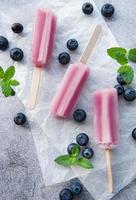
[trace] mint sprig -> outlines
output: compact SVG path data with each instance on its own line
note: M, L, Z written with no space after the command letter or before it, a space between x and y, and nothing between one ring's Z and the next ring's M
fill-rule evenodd
M107 53L110 57L114 59L120 64L121 64L118 69L117 71L121 76L124 81L128 84L131 84L134 78L134 70L132 66L130 66L129 61L136 62L136 48L132 49L131 48L128 52L125 48L117 47L113 47L108 49L107 48Z
M0 67L0 84L2 92L4 95L6 97L15 95L15 92L13 88L11 87L14 86L14 87L19 85L20 83L16 80L11 78L15 77L14 76L15 72L15 67L13 66L11 66L7 68L5 72L4 71L2 67Z
M93 168L93 166L91 162L90 161L90 160L83 158L85 157L80 157L79 159L79 156L80 152L78 147L76 146L74 146L72 150L72 154L68 155L69 154L65 155L62 155L58 157L54 160L57 164L67 167L74 166L72 165L83 167L81 168L89 169Z

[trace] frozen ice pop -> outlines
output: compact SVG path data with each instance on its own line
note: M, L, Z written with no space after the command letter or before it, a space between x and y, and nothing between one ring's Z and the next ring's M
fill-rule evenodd
M94 92L93 95L93 106L94 126L94 136L95 142L105 149L105 153L107 162L108 175L109 179L109 188L110 192L113 192L113 188L112 171L110 154L110 150L114 148L115 148L118 143L119 132L119 128L118 105L118 99L116 90L114 88L110 88L110 89L99 90Z
M60 87L53 99L51 105L51 112L56 116L63 118L68 118L79 97L80 94L89 76L90 71L89 67L85 65L92 51L94 46L95 46L96 42L99 37L101 30L101 25L97 25L94 30L86 47L79 61L75 64L70 65L64 76L64 77L60 85Z
M33 76L32 83L29 100L28 101L28 106L31 110L32 109L35 107L38 91L40 80L41 75L41 71L43 67L47 67L49 61L51 57L53 49L54 40L56 29L56 21L57 21L56 17L51 11L42 9L38 9L37 12L35 22L34 30L34 34L32 44L32 62L35 64Z

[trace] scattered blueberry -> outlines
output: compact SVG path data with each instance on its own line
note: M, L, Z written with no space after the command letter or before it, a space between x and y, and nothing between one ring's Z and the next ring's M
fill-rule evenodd
M115 10L112 4L107 3L103 5L101 9L101 12L103 16L107 18L112 16L114 14L114 10Z
M9 47L9 43L7 39L3 36L0 36L0 50L4 51Z
M59 54L58 59L60 63L64 65L69 63L70 61L70 56L67 52L63 52Z
M67 47L69 50L73 50L72 51L77 49L78 47L78 41L75 39L69 39L67 42Z
M85 111L81 109L78 109L74 111L73 116L74 120L78 122L81 122L85 120L86 118L86 112Z
M80 146L79 145L75 143L70 143L72 144L69 144L67 148L67 152L70 154L72 154L72 150L74 146L78 146L77 147L79 150L80 153Z
M136 139L136 128L134 128L132 132L132 136L135 141Z
M123 80L121 75L119 73L117 76L117 82L121 85L126 85L127 83Z
M78 182L74 183L71 187L71 190L74 196L75 195L80 195L83 190L82 185Z
M88 158L86 159L91 159L93 157L94 153L93 149L89 147L87 147L81 151L83 152L82 153L83 157Z
M10 50L10 57L15 61L21 61L23 59L24 55L23 51L19 48L14 48Z
M84 133L79 133L81 134L78 134L76 138L76 142L81 146L86 146L88 144L89 140L89 139L88 135Z
M24 125L27 119L25 115L22 113L17 113L14 118L14 120L15 124L20 125Z
M60 193L60 200L72 200L73 199L73 195L70 189L64 188Z
M14 23L11 27L12 31L15 33L21 33L23 30L23 25L19 23Z
M130 101L132 101L136 99L136 90L132 88L127 88L124 92L124 96L125 100Z
M124 92L124 87L119 84L115 85L114 87L117 91L118 95L122 95Z
M87 15L90 15L93 11L93 5L91 3L87 2L83 4L82 9L83 13Z

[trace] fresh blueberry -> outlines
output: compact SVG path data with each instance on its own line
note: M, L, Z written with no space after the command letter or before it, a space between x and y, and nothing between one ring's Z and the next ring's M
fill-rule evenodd
M88 159L92 158L94 154L94 152L92 148L88 147L86 147L86 148L82 150L82 153L83 157L87 158Z
M118 74L117 77L117 82L121 85L126 85L128 83L125 82L120 74Z
M12 24L11 28L14 33L18 33L18 34L22 32L23 30L23 25L19 23L16 23Z
M114 87L117 91L118 95L122 95L124 92L124 87L119 84L115 85Z
M10 57L15 61L21 61L23 59L24 55L23 51L19 48L14 48L10 50Z
M93 11L93 5L91 3L87 2L83 4L82 9L83 13L87 15L90 15Z
M76 142L81 146L86 146L88 144L89 140L89 139L88 135L84 133L79 133L81 134L78 134L76 138Z
M78 182L77 182L72 185L71 186L71 190L74 196L75 195L80 195L83 190L82 185Z
M59 54L58 59L60 63L64 65L69 63L70 61L70 56L67 52L63 52Z
M73 50L72 51L77 49L78 47L78 41L75 39L69 39L67 42L67 47L69 50Z
M101 12L103 16L107 18L112 16L114 14L114 10L115 10L112 4L107 3L103 5L101 9Z
M64 188L60 193L60 200L73 200L73 195L70 189Z
M80 146L79 145L75 143L70 143L72 144L69 144L67 148L67 152L70 154L72 154L72 150L74 146L75 148L75 145L78 149L80 153Z
M14 118L14 120L15 124L20 125L24 125L27 119L25 115L22 113L17 113Z
M0 50L4 51L9 47L9 43L7 39L3 36L0 36Z
M136 128L134 128L132 132L132 136L135 141L136 139Z
M85 111L81 109L78 109L74 111L73 116L74 120L78 122L81 122L85 120L86 118L86 112Z
M130 101L132 101L136 99L136 90L132 88L127 88L124 92L124 96L125 100Z

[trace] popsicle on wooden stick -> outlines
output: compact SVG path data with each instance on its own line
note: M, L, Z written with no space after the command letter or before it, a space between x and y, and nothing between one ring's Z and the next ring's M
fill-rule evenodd
M111 158L110 153L112 149L116 147L118 143L119 133L119 126L118 107L118 99L116 90L113 88L109 88L111 89L98 90L93 93L93 106L94 126L94 136L95 142L105 149L105 153L107 164L107 168L109 183L109 190L112 194L113 190L113 182L112 171Z
M102 29L101 25L97 25L94 30L91 36L81 57L77 63L75 64L70 65L66 73L65 74L63 79L60 85L59 89L53 99L51 105L51 112L56 116L63 118L68 118L79 97L84 86L89 76L90 72L90 71L89 67L85 65L98 39Z
M56 29L56 25L57 19L56 17L51 11L42 9L38 9L37 12L35 21L34 32L33 40L32 45L32 61L34 64L34 70L31 87L30 94L27 105L28 108L32 109L35 107L38 93L38 90L40 82L41 72L43 67L47 67L49 61L51 57L53 49L54 40Z

